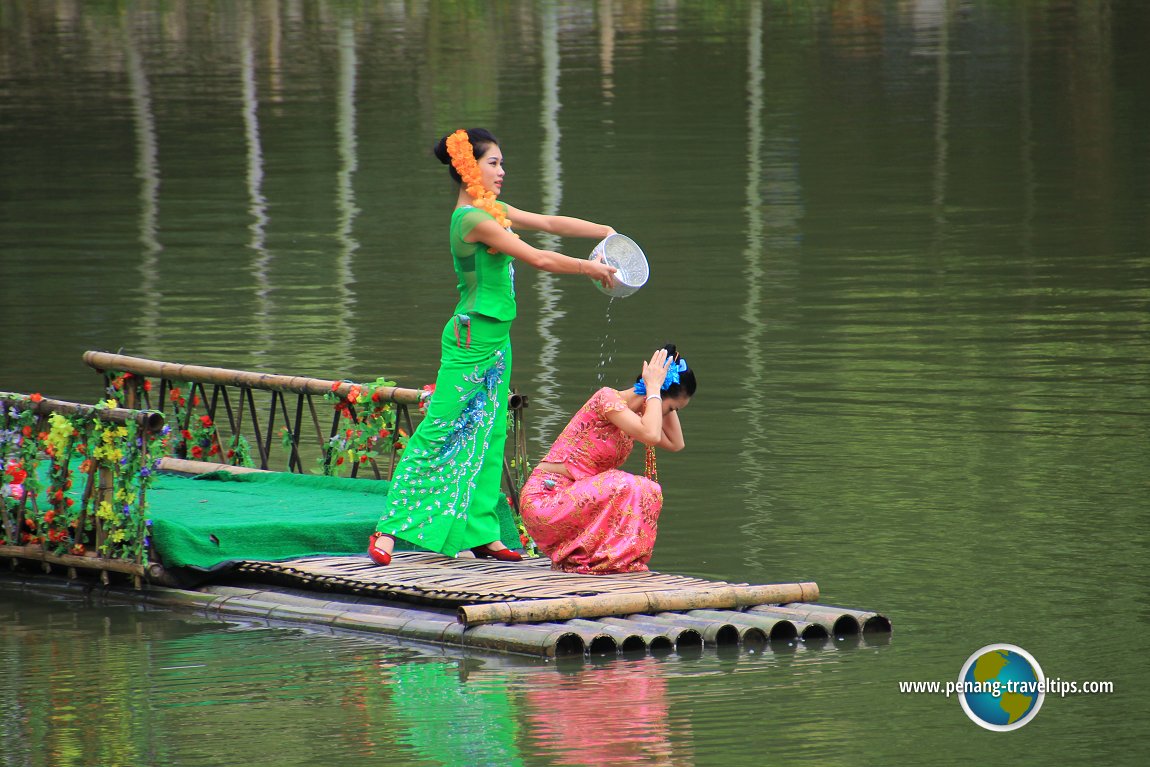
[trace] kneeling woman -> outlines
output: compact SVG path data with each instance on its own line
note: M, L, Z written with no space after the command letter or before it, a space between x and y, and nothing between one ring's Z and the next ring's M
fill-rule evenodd
M685 445L677 412L687 405L696 390L695 374L677 354L674 344L665 346L644 363L642 373L634 387L623 390L604 388L596 392L572 418L541 463L534 469L521 494L521 509L526 528L543 552L551 558L553 569L569 572L596 574L645 571L652 554L662 502L662 489L656 481L619 470L637 440L648 446L679 452Z

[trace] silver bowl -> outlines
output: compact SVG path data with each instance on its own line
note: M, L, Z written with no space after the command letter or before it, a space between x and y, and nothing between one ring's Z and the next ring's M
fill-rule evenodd
M649 276L649 266L642 249L631 239L624 235L616 233L607 236L595 246L590 255L589 259L603 261L617 270L614 275L615 286L609 289L596 282L596 286L603 292L613 297L623 297L631 295L645 284Z

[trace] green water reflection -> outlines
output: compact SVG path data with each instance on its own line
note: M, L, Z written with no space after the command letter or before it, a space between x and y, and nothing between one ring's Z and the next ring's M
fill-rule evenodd
M688 450L659 460L666 497L654 567L736 581L817 580L827 602L882 610L896 621L891 646L718 659L507 673L485 667L442 698L478 702L506 763L561 764L583 758L536 721L530 691L603 698L632 671L666 701L656 706L671 764L1132 760L1146 734L1147 569L1150 459L1150 93L1150 11L1137 0L813 0L809 2L279 2L105 2L0 0L0 388L92 401L100 382L79 360L84 349L101 348L178 361L365 380L385 375L416 388L433 379L438 328L454 303L443 228L453 195L428 146L458 124L487 124L504 141L507 198L520 207L603 219L643 244L654 270L647 288L614 303L581 281L519 271L515 385L531 393L530 452L538 456L594 387L631 378L644 349L674 339L701 377L700 394L684 416ZM171 708L139 709L82 732L66 717L106 715L83 642L34 655L57 642L38 633L20 704L4 702L8 763L68 764L67 748L112 761L131 742L140 763L170 763L160 744L191 764L234 751L250 762L402 753L413 762L463 758L421 751L420 714L399 713L387 685L358 682L362 719L353 719L333 686L302 704L233 665L213 670L228 707L190 695ZM1029 649L1051 676L1117 681L1114 695L1050 700L1033 723L1006 737L976 730L952 700L898 695L898 679L951 679L974 649L1003 640ZM291 657L276 674L339 678L360 667L341 640L212 626L201 631L216 653ZM132 701L172 695L165 676L123 673L107 689ZM411 679L462 680L458 660L420 659ZM588 725L614 759L639 746L604 725ZM451 749L479 748L485 728L464 715ZM46 604L47 620L81 621L86 643L106 641L75 612ZM395 666L394 652L368 643L356 650ZM128 631L122 653L146 655L147 643ZM74 695L52 697L50 680L74 685ZM25 608L5 639L30 630ZM587 243L547 242L578 256ZM62 745L36 752L40 736Z

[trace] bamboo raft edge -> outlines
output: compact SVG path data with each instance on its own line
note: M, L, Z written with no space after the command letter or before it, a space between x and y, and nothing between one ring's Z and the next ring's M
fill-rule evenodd
M157 606L192 609L208 616L236 616L240 619L315 625L331 630L385 635L398 640L455 649L552 658L587 655L608 656L620 653L696 652L705 648L769 646L777 651L793 651L800 643L816 649L831 633L810 620L843 630L835 638L872 643L889 641L890 621L880 614L806 602L751 606L727 610L672 610L591 617L586 609L578 618L563 618L562 613L536 612L537 622L511 622L465 623L456 612L444 607L400 603L377 595L322 593L312 589L282 589L269 585L207 585L195 590L167 587L151 582L133 589L112 587L105 580L104 597L141 601ZM90 588L73 581L52 578L57 586ZM664 606L673 606L674 590L663 590ZM547 600L527 600L519 604L545 608ZM789 588L810 586L814 584L774 584ZM500 602L477 606L502 608ZM660 605L647 602L649 610ZM583 599L584 606L596 601Z

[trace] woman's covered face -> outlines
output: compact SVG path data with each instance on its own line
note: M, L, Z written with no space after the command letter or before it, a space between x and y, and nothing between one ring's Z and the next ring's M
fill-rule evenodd
M484 188L498 196L500 193L505 172L501 150L497 144L491 144L487 150L477 161L482 175L482 181Z

